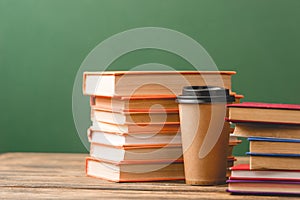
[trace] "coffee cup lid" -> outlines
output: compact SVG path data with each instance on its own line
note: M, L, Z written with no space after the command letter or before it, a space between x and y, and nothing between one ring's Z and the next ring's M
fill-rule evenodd
M234 96L229 94L229 90L221 87L215 86L185 86L182 91L182 95L177 96L177 102L180 103L186 104L205 103L213 103L228 102L232 102L236 101Z

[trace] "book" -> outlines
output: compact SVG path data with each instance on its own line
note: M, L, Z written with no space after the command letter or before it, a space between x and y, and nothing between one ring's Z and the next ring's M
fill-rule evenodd
M106 132L115 133L154 133L176 133L179 131L180 127L179 123L170 123L166 124L160 123L153 123L147 124L149 123L137 124L124 124L124 125L99 122L95 120L93 120L91 128L94 130Z
M292 181L300 181L300 170L250 170L250 165L248 164L241 164L231 167L231 175L230 179L232 180L241 179L246 180L244 179L257 180L273 180Z
M248 152L245 154L250 155L250 168L251 170L260 169L268 169L287 170L299 170L300 168L300 154L268 154L260 153Z
M235 134L230 133L229 140L230 143L241 143L241 140L238 139L238 136L234 135ZM232 133L234 131L233 129Z
M269 154L267 153L274 154L300 154L300 139L292 139L274 138L252 137L248 138L249 142L250 140L250 152L260 153Z
M148 160L173 160L182 159L182 150L181 145L173 145L169 144L164 146L162 145L152 145L128 146L115 146L107 145L96 143L91 143L90 148L90 156L102 160L107 160L115 162L127 161Z
M161 160L157 161L133 162L129 163L111 162L99 160L94 158L88 157L86 160L86 172L87 176L94 177L115 182L134 182L157 181L180 180L184 180L184 172L183 165L182 161L177 161L170 163L172 161L165 161Z
M287 195L292 194L299 195L300 193L300 181L278 181L256 180L229 180L227 181L228 185L228 192L240 194L258 194L265 195L269 194L280 195Z
M153 96L153 95L148 96L144 95L142 96L111 96L113 97L107 96L90 96L90 106L93 107L98 108L102 110L108 110L114 112L147 112L154 111L159 110L157 111L165 110L166 112L174 111L178 111L178 104L176 101L176 95L157 95ZM243 98L243 95L236 94L233 92L231 92L231 95L235 95L235 99Z
M298 125L287 125L275 124L255 123L243 123L237 122L233 134L240 137L261 137L282 138L286 138L295 139L300 138L300 126Z
M229 120L232 122L262 122L266 123L285 124L296 124L300 125L300 105L296 104L273 104L267 103L247 102L237 104L232 104L228 105L229 109Z
M85 95L102 96L128 96L151 95L177 95L181 94L183 86L192 85L211 85L223 87L231 90L231 76L236 73L232 71L156 71L107 71L105 72L85 72L83 75L83 92Z
M242 141L238 139L238 137L232 134L230 134L229 139L228 153L227 154L228 156L232 156L233 151L234 147L242 142Z
M118 112L137 112L135 111L144 112L148 112L152 110L156 110L177 111L178 113L178 104L176 101L176 96L172 95L161 95L157 96L116 96L112 97L104 96L91 96L90 99L90 103L91 107L94 107L102 109L107 110Z
M233 150L235 146L241 143L242 142L237 143L229 142L228 149L227 153L228 151L227 155L230 156L233 154Z
M235 98L235 102L233 103L241 103L241 99L245 98L244 97L244 95L238 94L234 94Z
M227 156L227 166L228 168L233 166L234 165L234 161L238 160L233 156Z
M180 133L156 133L158 134L152 133L138 133L134 134L126 133L113 133L105 132L89 129L88 130L88 138L90 143L97 143L115 146L125 146L155 145L159 145L176 144L180 145L181 143L181 137Z
M119 112L112 112L108 110L98 109L100 108L93 107L91 111L91 118L101 122L124 125L125 124L140 124L147 123L145 124L154 123L166 123L164 124L171 123L179 123L179 115L178 111L170 111L166 112L163 110L159 110L148 112L143 111L127 112L117 111Z

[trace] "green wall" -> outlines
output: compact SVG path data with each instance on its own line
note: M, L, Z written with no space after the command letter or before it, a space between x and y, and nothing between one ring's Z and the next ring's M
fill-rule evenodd
M0 0L0 86L1 90L0 99L0 152L15 151L70 152L86 152L77 134L72 117L72 88L76 73L85 56L99 43L112 35L132 28L149 26L170 28L186 34L198 41L210 54L218 66L220 70L234 70L238 72L233 79L233 90L245 95L244 101L258 101L292 103L300 103L299 78L300 69L299 64L300 40L300 0L221 0L217 1L205 0L101 0ZM122 70L144 63L155 62L172 66L178 69L188 68L188 63L172 54L155 50L144 50L131 53L122 57L111 65L111 69ZM242 154L248 148L246 143L235 150L237 154Z

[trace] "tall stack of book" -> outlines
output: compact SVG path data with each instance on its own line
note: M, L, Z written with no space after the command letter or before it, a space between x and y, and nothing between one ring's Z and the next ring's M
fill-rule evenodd
M234 122L236 126L234 131L234 135L248 138L250 147L247 153L250 157L250 163L246 165L240 165L232 167L232 174L229 181L228 190L233 193L273 194L287 194L300 195L300 105L282 104L252 103L246 102L245 103L229 105L229 121Z
M167 180L180 180L184 179L184 172L183 167L178 106L176 102L176 96L180 94L183 86L190 85L208 85L225 86L225 88L231 89L231 77L235 72L216 72L180 71L182 72L168 71L161 72L155 71L146 71L142 72L106 72L102 73L94 72L88 72L84 73L83 82L83 93L90 96L92 126L88 130L88 136L90 143L90 156L86 160L86 172L88 176L95 177L117 182L144 181Z
M88 131L88 136L91 143L90 148L90 155L92 158L87 158L87 174L93 176L118 182L131 181L176 180L184 179L182 160L181 138L179 132L179 120L177 106L174 97L149 97L145 96L133 97L98 97L91 97L91 119L93 124ZM152 108L157 104L161 105L159 109ZM114 169L118 167L117 173Z

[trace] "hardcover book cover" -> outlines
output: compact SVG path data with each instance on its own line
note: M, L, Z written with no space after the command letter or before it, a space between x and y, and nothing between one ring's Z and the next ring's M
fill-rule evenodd
M231 107L248 108L254 108L271 109L278 109L295 110L300 110L300 105L298 104L283 104L271 103L253 102L242 102L244 103L234 104L230 104L226 106Z

